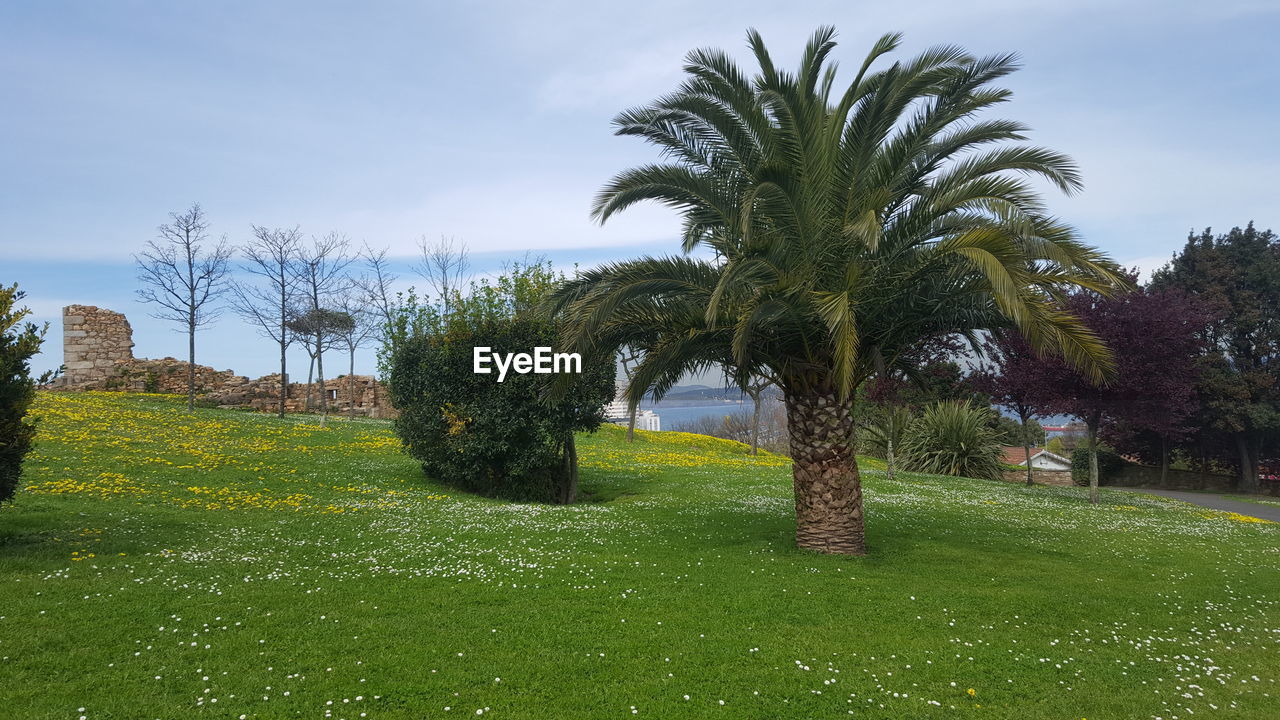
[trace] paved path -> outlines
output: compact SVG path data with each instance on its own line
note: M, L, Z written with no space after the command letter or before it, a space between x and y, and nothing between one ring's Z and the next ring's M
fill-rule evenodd
M1213 509L1233 512L1244 515L1280 523L1280 507L1240 501L1229 499L1213 493L1189 492L1158 489L1107 487L1108 489L1147 493L1175 499Z

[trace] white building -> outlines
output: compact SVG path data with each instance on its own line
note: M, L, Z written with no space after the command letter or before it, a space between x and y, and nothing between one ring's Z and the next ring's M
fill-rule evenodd
M605 417L608 422L625 427L630 423L628 404L624 399L616 399L605 407ZM636 416L636 429L654 431L660 431L660 418L656 413L650 410L638 410Z

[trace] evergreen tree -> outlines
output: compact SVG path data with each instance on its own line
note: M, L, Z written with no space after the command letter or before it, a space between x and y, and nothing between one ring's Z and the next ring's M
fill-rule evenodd
M31 312L28 308L16 306L25 294L15 284L8 287L0 286L0 502L12 499L19 483L23 458L30 451L36 425L25 417L34 397L36 383L31 379L29 361L40 349L47 327L39 327L25 320Z
M1280 240L1273 232L1257 230L1252 223L1215 236L1210 229L1190 236L1181 253L1153 276L1152 288L1178 289L1197 299L1207 315L1196 331L1205 348L1198 387L1200 401L1196 417L1201 457L1213 446L1230 448L1239 471L1239 490L1256 492L1260 460L1267 440L1274 440L1280 428Z

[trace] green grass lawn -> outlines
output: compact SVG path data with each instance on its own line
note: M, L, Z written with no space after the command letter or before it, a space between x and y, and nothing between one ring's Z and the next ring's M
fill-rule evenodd
M677 433L643 433L629 446L617 427L581 439L583 484L592 501L569 507L518 505L462 495L425 480L382 422L287 418L210 410L187 414L175 400L154 396L41 394L39 448L28 458L24 492L0 511L0 716L16 718L452 718L933 718L1280 718L1280 528L1157 498L1103 491L1103 504L1091 508L1081 490L907 474L892 482L866 462L868 557L828 557L795 550L788 464L774 455L753 459L736 443Z
M1239 495L1227 494L1221 496L1228 499L1276 507L1280 507L1280 498L1262 497L1254 495Z

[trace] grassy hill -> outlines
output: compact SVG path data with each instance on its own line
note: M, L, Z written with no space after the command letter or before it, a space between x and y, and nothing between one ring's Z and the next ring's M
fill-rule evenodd
M1079 490L913 475L891 482L867 463L868 558L826 557L794 550L788 462L776 456L749 457L737 443L678 433L641 434L633 445L613 426L580 440L584 487L593 501L569 507L518 505L465 496L425 480L383 422L287 418L208 410L189 415L172 399L155 396L41 394L39 446L27 463L26 489L0 513L0 702L8 718L411 718L489 715L499 718L1177 718L1212 716L1274 718L1280 702L1280 527L1167 501L1104 492L1102 506L1090 507Z

